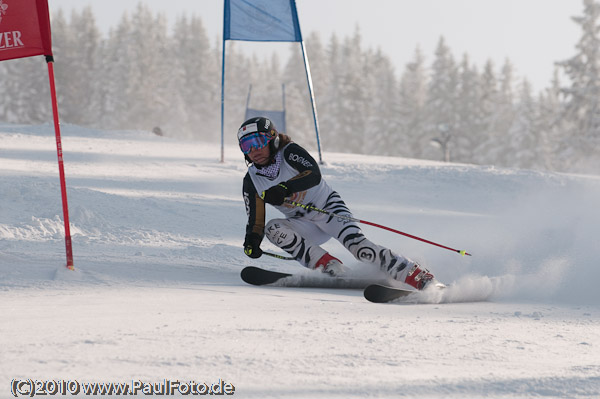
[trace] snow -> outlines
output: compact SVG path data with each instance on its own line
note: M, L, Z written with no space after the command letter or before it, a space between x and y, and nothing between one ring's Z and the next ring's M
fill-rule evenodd
M255 262L244 255L241 247L246 217L240 189L246 166L236 147L226 147L225 163L219 163L219 145L169 139L146 132L93 130L71 125L62 125L64 155L76 271L66 270L61 202L53 128L49 125L36 126L0 124L0 368L0 397L8 397L12 379L49 379L85 382L161 382L166 379L212 383L222 380L235 385L235 398L526 398L590 398L600 396L600 279L598 235L600 192L600 176L560 174L360 155L324 153L323 174L359 218L381 224L474 254L468 257L369 226L363 228L369 238L422 262L442 281L453 285L445 299L430 293L418 304L372 304L365 301L360 290L310 289L247 286L238 278L242 267L257 264L270 269L307 272L294 262L265 257ZM335 241L325 246L357 273L372 273L366 265L359 264ZM263 249L279 253L278 249L265 242ZM456 302L484 298L484 302ZM279 216L271 208L267 217Z

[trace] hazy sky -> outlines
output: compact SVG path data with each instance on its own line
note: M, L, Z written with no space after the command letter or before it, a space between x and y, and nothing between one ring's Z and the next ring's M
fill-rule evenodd
M583 15L583 0L296 0L302 33L305 39L313 31L320 32L322 40L326 43L334 31L340 37L350 36L358 25L365 47L379 48L392 59L399 74L413 57L415 48L419 44L430 66L436 46L442 34L458 61L467 52L480 69L488 59L493 60L498 70L507 57L514 63L517 77L528 77L536 90L547 87L553 74L554 62L568 58L575 54L575 46L582 33L570 17ZM142 0L152 9L166 14L171 23L180 15L187 14L200 16L212 40L222 36L223 0ZM91 5L100 28L105 32L112 26L116 25L125 10L132 11L141 0L48 0L51 11L61 8L69 13L73 8L80 10L85 5ZM258 51L271 51L274 46L289 46L288 44L272 45L240 43Z

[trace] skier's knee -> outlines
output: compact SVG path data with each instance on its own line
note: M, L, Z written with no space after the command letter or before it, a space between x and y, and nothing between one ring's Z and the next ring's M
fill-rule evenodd
M283 238L287 235L285 231L288 229L283 226L282 219L271 219L265 226L265 235L269 240L271 242L277 245L281 240Z

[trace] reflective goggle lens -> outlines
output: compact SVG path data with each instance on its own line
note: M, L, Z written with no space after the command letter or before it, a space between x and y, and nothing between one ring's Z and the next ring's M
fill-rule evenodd
M265 133L254 133L245 136L241 138L239 143L241 150L244 154L248 154L252 148L260 149L264 147L269 143L270 139Z

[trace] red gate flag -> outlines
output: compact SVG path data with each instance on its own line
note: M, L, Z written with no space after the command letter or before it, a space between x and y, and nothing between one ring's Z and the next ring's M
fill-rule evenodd
M51 33L48 6L47 0L0 0L0 61L5 60L41 55L52 56Z
M48 65L49 81L55 131L64 220L65 230L65 241L67 260L67 268L73 270L74 268L68 209L67 195L58 109L54 72L49 12L47 0L0 0L0 61L41 55L45 56Z

